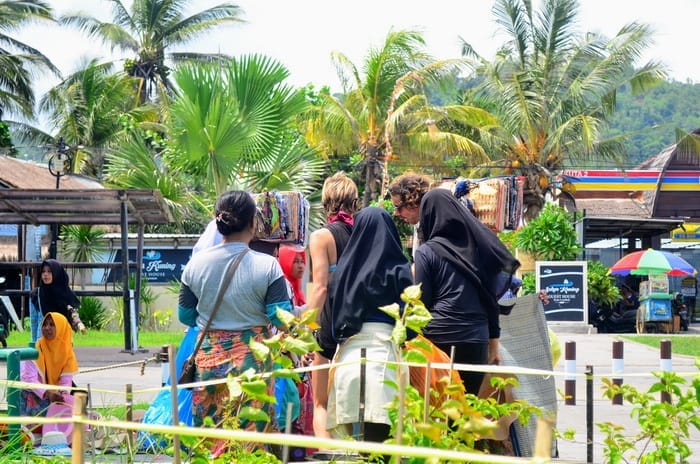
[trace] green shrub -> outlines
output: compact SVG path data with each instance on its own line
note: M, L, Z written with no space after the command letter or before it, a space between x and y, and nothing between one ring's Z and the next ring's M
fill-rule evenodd
M554 261L564 261L574 259L581 248L577 241L577 235L571 220L571 215L557 205L547 204L538 216L530 221L527 225L516 232L514 243L515 247L532 254L539 260Z
M87 296L82 298L78 312L82 321L88 329L102 330L106 326L108 318L106 309L102 301L94 297Z

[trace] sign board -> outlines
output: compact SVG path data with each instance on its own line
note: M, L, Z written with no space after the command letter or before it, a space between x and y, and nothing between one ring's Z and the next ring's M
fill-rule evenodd
M170 248L144 248L143 252L142 271L142 278L149 283L169 283L173 281L179 281L183 270L189 260L192 253L191 248L180 248L176 249ZM117 282L121 282L122 278L122 269L120 267L106 273L102 280L108 282L113 281L113 276ZM109 256L109 262L121 263L121 249L118 249ZM129 261L134 262L136 258L136 249L129 249ZM115 276L111 275L114 270Z
M684 223L682 227L678 228L672 230L670 234L672 242L695 242L700 241L700 223Z
M545 290L549 298L550 302L544 306L545 319L549 322L579 322L588 325L587 272L587 261L536 261L536 291Z

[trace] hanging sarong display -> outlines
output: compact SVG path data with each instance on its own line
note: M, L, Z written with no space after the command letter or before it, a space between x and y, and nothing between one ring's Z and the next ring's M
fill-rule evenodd
M305 246L307 237L310 206L308 202L300 192L288 191L270 191L254 194L253 195L258 211L256 218L256 238L262 240L294 243Z
M469 197L473 202L477 217L486 225L497 233L506 230L516 230L520 222L522 211L522 183L515 176L504 177L492 178L475 181L478 186L470 191Z

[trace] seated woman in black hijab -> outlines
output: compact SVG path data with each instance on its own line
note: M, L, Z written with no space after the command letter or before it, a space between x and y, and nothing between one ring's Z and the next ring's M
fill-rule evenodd
M320 329L326 332L321 339L332 339L338 344L330 374L331 378L328 403L327 429L343 436L352 436L352 425L360 422L360 349L366 349L366 373L364 389L364 436L359 438L368 441L383 441L389 437L390 422L386 405L393 400L397 392L392 387L385 385L385 380L398 381L398 370L386 365L399 360L398 348L390 339L395 320L377 308L382 306L401 302L400 296L403 290L413 284L409 263L402 250L398 232L390 215L382 208L368 206L355 215L353 232L330 281L329 292L330 324Z
M511 254L498 237L463 206L448 190L437 188L425 193L420 206L420 222L425 241L417 250L415 256L416 283L421 284L423 302L432 315L432 319L424 329L423 335L448 354L455 348L454 362L465 364L498 364L500 360L498 340L500 336L498 300L511 285L512 276L520 264ZM460 371L460 375L468 393L477 394L483 378L483 372Z

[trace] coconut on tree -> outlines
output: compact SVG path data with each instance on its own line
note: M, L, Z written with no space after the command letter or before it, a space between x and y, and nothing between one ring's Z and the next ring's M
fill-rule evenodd
M486 150L500 160L503 171L525 176L524 197L524 219L535 217L544 205L544 192L552 177L560 173L564 167L603 160L620 161L626 156L623 136L608 140L604 136L608 122L615 109L616 91L627 84L635 92L642 92L665 78L665 69L654 60L637 67L640 56L653 40L648 26L636 23L625 25L612 39L593 33L580 34L575 27L579 4L578 0L543 0L540 11L534 11L529 0L497 0L493 9L497 23L508 38L491 61L479 56L468 43L463 42L463 54L480 62L476 75L481 82L474 93L478 98L491 102L499 118L499 135L486 141Z
M134 55L125 61L125 71L130 75L141 79L140 94L143 103L160 88L168 89L172 86L168 79L169 69L166 64L166 51L183 45L220 25L233 22L241 22L241 8L226 2L185 17L187 4L194 3L183 0L134 0L129 10L121 0L111 0L113 15L112 22L103 22L91 16L82 14L68 14L60 18L61 24L74 26L93 37L112 47ZM167 56L174 64L188 60L201 60L208 61L217 55L188 52L176 52L170 51Z

